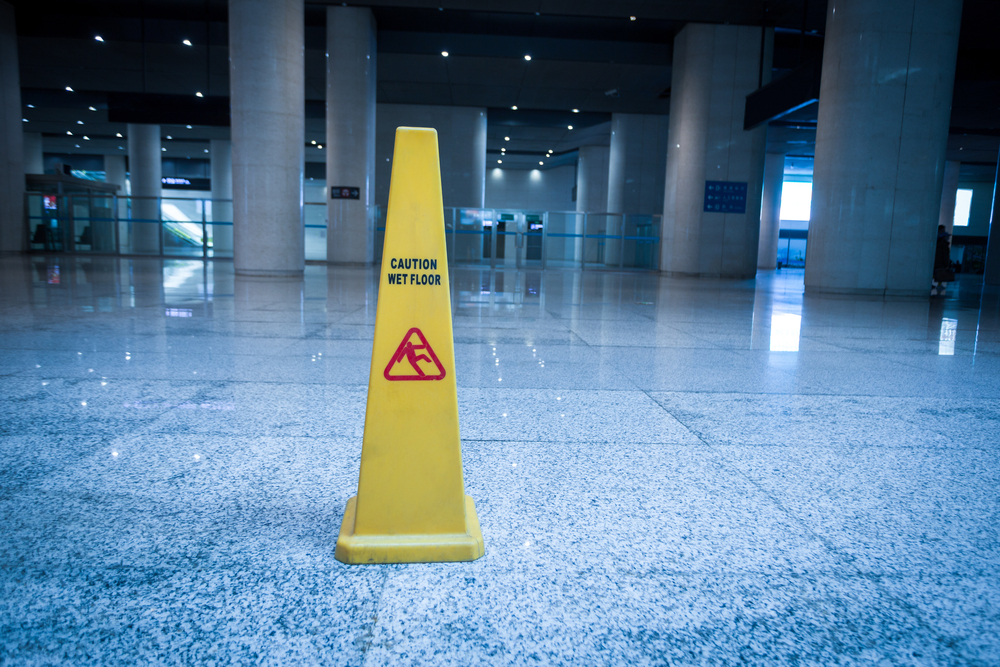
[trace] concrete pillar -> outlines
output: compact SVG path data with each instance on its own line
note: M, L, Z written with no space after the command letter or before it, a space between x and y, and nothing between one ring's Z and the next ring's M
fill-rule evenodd
M818 118L812 204L805 275L806 294L853 294L883 297L928 297L932 275L962 5L961 0L889 0L873 3L862 0L832 0L828 6Z
M424 105L379 104L377 108L375 202L383 206L387 202L390 183L391 163L396 128L401 126L437 128L441 166L443 203L445 207L483 208L485 202L486 145L486 111L482 108Z
M16 27L14 8L5 2L0 2L0 253L21 252L27 249L27 236L24 218L24 194L25 190L22 110L21 105Z
M945 225L948 234L953 234L954 217L959 181L961 162L955 161L945 161L944 174L942 183L941 202L938 225Z
M1000 223L998 223L997 198L997 189L1000 184L1000 156L998 156L997 169L995 176L993 195L991 206L990 221L987 246L987 252L984 270L984 284L994 286L1000 286Z
M27 174L44 174L44 162L42 138L41 133L24 133L23 138L24 166L24 172Z
M628 215L661 213L662 209L669 123L667 116L614 113L612 117L608 173L607 212ZM621 240L605 239L605 264L618 267L621 257ZM608 216L606 233L610 235L621 235L624 216Z
M129 163L129 174L131 201L131 218L130 245L132 253L143 254L158 254L160 250L160 198L162 194L162 156L160 130L160 125L128 124L127 128Z
M608 209L608 193L610 149L605 146L582 146L578 152L576 180L577 188L576 211L580 213L605 213ZM579 263L583 256L583 241L582 237L566 239L567 243L565 255L566 259ZM584 234L584 216L579 214L576 218L575 229L566 232L580 235ZM555 240L550 237L549 243Z
M456 201L469 202L456 205L482 209L485 205L485 185L487 134L487 119L485 110L479 110L467 116L461 117L468 122L468 126L457 128L462 132L467 135L469 139L462 162L468 165L468 176L462 188L457 194Z
M626 185L626 167L630 130L634 123L630 122L632 115L616 113L612 115L608 168L608 195L606 212L624 214L624 202L627 186L634 186L634 181ZM617 239L604 238L604 264L613 267L619 267L621 256L621 241ZM621 236L623 221L622 216L610 215L605 218L603 233L608 236Z
M127 172L125 156L123 155L104 155L104 161L105 181L110 184L118 185L119 189L117 193L119 197L123 197L127 194L126 190Z
M766 127L743 131L745 96L757 89L763 74L763 84L769 80L773 31L754 27L723 25L689 24L679 32L674 41L672 81L660 269L669 275L714 277L753 278L756 274L766 133ZM720 181L747 184L745 213L704 212L706 181ZM763 50L763 70L759 66Z
M213 200L212 207L212 220L227 223L233 223L233 207L231 202L222 202L217 200L233 200L232 153L232 143L228 140L210 140L211 196ZM233 251L233 224L221 224L212 226L213 254L218 255L230 256Z
M127 172L125 155L120 154L116 155L104 155L105 182L118 185L119 189L116 194L118 198L117 208L118 230L118 252L127 252L130 246L128 234Z
M327 259L331 263L365 264L373 261L374 227L368 211L374 200L376 106L376 27L373 14L368 7L327 7L326 174L328 201ZM354 187L360 190L360 199L334 199L329 195L333 188Z
M776 153L767 153L765 157L763 185L757 267L762 270L772 270L776 269L776 263L780 226L780 210L784 168L784 154Z
M234 264L237 275L298 276L304 271L303 178L304 170L304 0L229 0L229 19L232 161L234 212Z

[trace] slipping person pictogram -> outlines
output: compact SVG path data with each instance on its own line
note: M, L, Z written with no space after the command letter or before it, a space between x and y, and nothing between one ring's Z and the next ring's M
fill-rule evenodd
M419 328L414 327L409 329L385 369L383 374L386 379L392 381L425 380L439 380L445 377L446 371ZM425 366L421 367L421 362L425 362Z

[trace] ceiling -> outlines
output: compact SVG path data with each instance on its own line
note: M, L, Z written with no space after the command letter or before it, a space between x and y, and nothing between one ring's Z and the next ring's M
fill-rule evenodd
M689 21L775 26L774 78L822 55L826 3L822 0L681 0L621 2L616 0L397 0L393 3L359 0L350 4L371 6L378 26L378 102L478 106L488 108L488 160L503 158L505 167L538 168L539 157L549 155L544 168L573 162L579 145L609 144L611 112L668 114L673 36ZM139 99L158 108L175 107L177 124L161 124L166 157L205 157L211 138L227 138L228 81L227 6L226 0L15 0L24 117L31 131L43 132L46 152L112 154L126 151L125 124L111 121L122 99ZM989 0L965 0L948 157L984 167L995 164L1000 137L1000 49L994 37L1000 7ZM322 163L324 135L326 5L339 3L309 2L305 11L306 139L308 160ZM813 155L817 106L813 104L770 124L767 149L802 156Z

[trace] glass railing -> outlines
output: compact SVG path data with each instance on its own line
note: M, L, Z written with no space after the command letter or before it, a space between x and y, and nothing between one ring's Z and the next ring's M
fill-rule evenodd
M445 207L443 212L449 264L501 268L656 269L659 261L661 216L524 210ZM233 249L233 205L231 200L166 197L134 197L97 194L57 194L27 193L26 221L31 250L47 252L121 254L200 258L232 258ZM327 261L327 205L322 202L306 202L303 211L305 260ZM385 206L369 207L368 225L373 235L372 260L381 263L385 231Z

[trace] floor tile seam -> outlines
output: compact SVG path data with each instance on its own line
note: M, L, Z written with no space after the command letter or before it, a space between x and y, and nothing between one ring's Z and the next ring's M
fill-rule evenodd
M794 448L798 450L815 450L824 451L847 450L854 452L859 450L888 451L909 450L927 452L962 451L962 452L979 451L985 454L994 453L998 450L992 450L976 445L966 447L960 446L905 445L884 445L876 446L861 444L852 444L848 443L824 445L776 443L744 442L722 442L712 441L709 446L736 448L750 447L769 448Z
M765 498L786 517L789 521L822 546L831 557L857 572L850 560L836 550L833 544L815 531L801 518L792 512L770 492L764 488L756 481L748 476L744 471L730 463L724 452L707 441L681 418L674 414L661 404L662 409L684 426L687 430L698 438L706 448L714 452L721 461L713 461L714 465L721 471L727 472L741 478ZM651 395L650 400L655 400Z
M461 442L466 443L485 443L531 445L536 444L564 444L569 445L573 444L588 445L624 445L674 447L699 447L704 446L704 442L660 441L614 440L588 440L578 439L556 440L548 440L528 438L476 438L462 437Z
M789 510L781 501L740 469L730 464L725 466L755 488L777 508L794 524L819 543L835 561L841 563L843 568L859 578L866 578L870 581L901 610L909 616L920 627L932 636L936 636L930 623L918 611L915 606L890 591L881 581L878 577L866 576L864 571L856 564L854 559L850 554L846 553L824 534L815 531L805 520ZM955 657L960 657L956 649L952 647L948 647ZM725 456L720 452L721 457L726 461Z
M788 581L803 580L815 582L822 580L871 582L875 584L898 583L929 578L948 577L961 580L995 578L995 572L924 571L914 574L881 571L849 573L833 568L797 567L765 569L701 568L674 569L658 567L630 569L613 567L602 568L598 562L575 565L566 561L558 561L541 568L541 572L577 575L597 570L612 572L617 578L644 581L651 577L681 580L702 581L707 577L738 579L780 578ZM40 561L0 560L0 582L10 579L10 573L23 572L26 576L67 574L71 577L84 569L89 573L113 573L117 572L171 576L204 573L228 574L238 567L260 567L260 559L224 559L213 563L131 564L123 561L80 564L57 560ZM365 572L377 569L384 573L382 585L374 607L378 610L391 574L419 572L430 563L380 563L357 566L342 563L331 557L326 563L313 565L274 563L267 565L295 575L316 575ZM521 572L538 573L538 562L509 561L501 567L494 567L492 561L481 561L492 572L515 573ZM191 556L182 560L193 561L201 557ZM492 556L487 540L487 557Z
M645 393L660 394L694 394L735 395L769 397L774 396L817 397L893 399L910 399L923 401L934 400L947 400L951 401L966 400L984 401L989 400L997 400L995 396L957 396L941 397L924 394L872 394L850 393L845 394L817 391L783 391L765 392L761 391L753 392L738 392L717 390L688 390L684 391L673 389L643 389Z
M388 587L389 578L394 571L399 571L399 567L391 566L382 568L382 581L377 595L374 600L373 607L374 620L366 620L362 627L368 626L363 635L365 641L361 648L361 659L360 663L361 667L367 667L369 652L372 647L377 628L384 618L381 607Z

